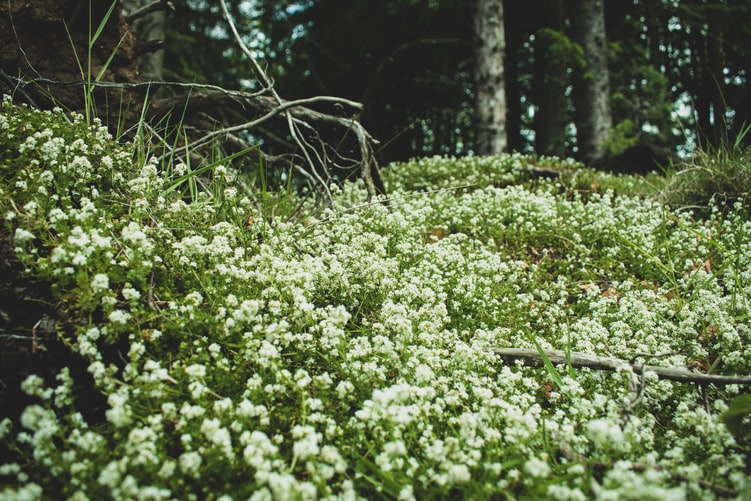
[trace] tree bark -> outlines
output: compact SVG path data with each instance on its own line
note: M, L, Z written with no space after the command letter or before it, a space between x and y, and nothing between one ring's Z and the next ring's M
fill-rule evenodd
M167 15L165 11L168 3L160 0L120 0L126 19L134 18L130 23L137 42L135 50L137 58L138 69L141 79L148 81L163 81L164 59L164 46Z
M510 151L523 151L526 142L522 132L523 126L524 104L520 97L525 93L522 84L524 77L522 66L529 54L525 49L525 43L529 34L526 30L518 28L524 24L525 10L529 8L528 4L509 2L504 5L505 44L504 62L506 96L514 97L506 100L506 112L507 148Z
M550 36L538 30L535 38L534 53L535 59L533 87L534 97L537 108L534 121L535 135L535 149L538 154L563 157L566 155L565 146L567 116L567 99L565 94L567 82L566 66L550 50L554 41ZM563 34L565 27L565 16L563 0L553 0L545 3L548 8L542 9L540 13L542 29Z
M725 99L724 73L725 61L723 46L723 34L722 21L718 13L713 11L709 16L707 41L708 69L709 91L712 108L712 118L711 141L714 146L718 146L726 142L728 138L726 114L727 110Z
M0 3L0 72L3 78L0 82L0 92L13 95L14 100L42 108L57 106L84 113L91 96L87 96L83 88L45 85L22 88L15 79L30 80L44 78L60 82L93 81L116 83L137 81L133 51L135 40L118 8L104 19L111 2L90 2L83 0L40 0L33 2L14 0ZM124 92L120 89L108 88L92 95L100 106L98 111L103 122L115 129L124 118L121 104L128 103L132 111L139 112L143 98L141 92ZM88 50L89 38L102 25L102 30L92 47ZM135 116L128 116L124 122L132 122Z
M610 105L610 89L603 0L577 0L575 7L575 38L583 49L587 67L584 74L579 80L575 93L577 140L580 159L589 164L596 164L605 157L605 142L612 127L612 117Z
M504 76L505 37L502 0L476 0L474 5L473 22L475 50L475 121L475 145L476 153L483 155L501 154L507 147L506 114L506 98Z

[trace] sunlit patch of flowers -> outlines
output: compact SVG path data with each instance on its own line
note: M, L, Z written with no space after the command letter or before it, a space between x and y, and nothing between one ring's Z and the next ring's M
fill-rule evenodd
M559 384L546 369L503 364L491 350L502 347L563 349L645 363L749 374L751 331L747 326L751 288L751 226L740 215L702 220L671 212L649 200L606 192L583 197L557 181L524 184L527 156L455 160L425 159L387 171L391 205L350 206L366 194L358 183L337 190L335 204L309 226L267 218L223 169L213 177L223 201L220 208L208 198L185 199L169 188L174 178L152 158L136 164L132 146L116 147L102 130L89 131L77 117L66 123L61 112L39 113L5 103L0 128L2 179L0 206L10 243L28 272L48 280L79 320L64 336L85 359L96 387L108 402L102 422L85 421L70 373L62 370L53 381L30 374L22 389L36 400L15 422L1 420L0 435L18 455L0 468L0 498L65 496L76 499L283 499L432 498L685 499L712 497L714 485L741 492L747 458L720 420L727 401L741 387L705 388L659 380L653 373L557 368Z

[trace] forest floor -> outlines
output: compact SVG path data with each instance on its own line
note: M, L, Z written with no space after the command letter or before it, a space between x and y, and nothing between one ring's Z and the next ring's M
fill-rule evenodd
M383 169L390 203L369 202L362 182L333 187L334 205L322 211L292 191L266 189L265 172L243 174L221 164L198 177L186 165L162 163L141 144L119 145L81 119L15 107L5 102L0 117L0 207L5 225L0 237L0 440L0 497L7 499L62 497L77 499L449 499L742 499L751 493L749 459L751 440L746 395L751 356L751 222L745 200L723 192L701 199L684 184L690 170L638 176L605 174L565 160L517 155L475 158L424 158ZM578 362L587 357L610 361L612 371ZM664 375L671 370L684 375L679 381ZM286 217L301 207L306 217ZM526 350L522 358L501 350Z

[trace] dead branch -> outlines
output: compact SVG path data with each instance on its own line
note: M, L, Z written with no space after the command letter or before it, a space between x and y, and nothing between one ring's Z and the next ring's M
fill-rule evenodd
M220 0L223 13L237 43L241 50L252 64L258 81L269 90L276 104L265 113L269 116L261 117L264 121L279 113L286 118L289 135L298 147L301 155L305 158L308 172L318 183L318 189L323 192L328 202L332 200L329 185L332 179L330 172L332 168L347 169L354 166L346 164L346 160L339 155L339 151L323 140L317 128L310 125L316 123L329 123L346 132L352 132L359 146L359 168L369 193L369 199L374 195L386 193L380 178L372 146L375 142L358 121L353 117L343 118L316 111L306 107L296 106L287 106L275 89L271 80L243 41L237 30L224 0ZM305 139L305 130L312 132L311 139ZM344 166L337 160L345 160ZM356 108L361 109L360 104Z
M713 483L700 479L697 482L700 487L711 491L720 497L731 498L735 498L740 494L737 490ZM632 463L630 468L634 471L646 471L650 469L655 469L659 471L667 471L670 476L675 480L679 482L687 482L691 480L686 476L679 474L669 470L664 469L659 466L652 466L639 463Z
M609 370L613 371L625 367L631 368L634 373L654 372L659 378L681 382L690 382L700 384L728 385L732 384L751 385L751 376L703 374L684 368L673 368L649 365L640 365L622 359L596 356L572 351L568 356L563 350L544 350L545 354L553 365L570 363L574 367L580 368L584 367L596 370ZM512 364L519 360L532 367L543 367L544 363L540 353L534 349L496 348L491 351L508 364Z
M59 105L70 110L82 111L81 94L76 92L76 87L86 86L96 88L96 98L105 97L111 102L129 102L125 116L119 115L115 106L114 115L105 117L104 123L123 125L127 135L136 130L145 130L141 118L158 128L163 125L171 130L163 132L178 139L154 154L167 152L171 156L190 156L191 161L209 158L218 148L225 152L251 151L245 163L263 162L273 173L292 172L309 188L319 202L331 203L330 185L357 175L362 177L368 192L368 200L386 193L375 158L374 146L379 144L358 121L363 105L347 99L328 96L317 96L304 99L284 100L275 89L272 81L239 35L224 1L221 1L223 13L240 49L252 64L254 78L259 88L249 91L228 90L214 85L202 85L154 80L137 81L135 72L114 75L95 82L66 78L57 78L38 72L28 76L19 71L18 77L3 71L0 75L0 87L33 105L42 88L43 106ZM153 0L142 9L129 14L128 20L133 21L151 12L172 8L168 0ZM139 46L133 45L129 52L158 50L160 42L148 42Z
M212 106L221 105L240 105L244 111L255 111L263 115L252 120L209 132L199 139L192 142L191 147L203 146L224 135L252 129L290 109L323 102L345 104L358 110L362 109L362 104L351 101L329 96L319 96L291 101L284 101L276 106L270 98L261 96L257 93L246 93L239 91L228 93L221 89L208 88L207 92L197 93L191 96L183 95L159 101L155 104L157 113L162 114L169 109L178 109L189 104L196 106L208 105ZM325 113L317 119L325 120ZM229 97L234 103L226 102ZM344 124L340 120L339 125Z
M134 55L138 56L143 54L156 52L165 48L165 42L162 40L153 40L137 44L134 49Z
M645 472L651 470L659 471L667 473L675 482L691 482L690 478L684 475L675 472L660 465L651 465L640 463L630 462L627 467L634 472ZM725 498L736 498L740 494L737 490L700 479L695 482L702 488L711 491L716 495ZM597 462L593 466L599 470L607 470L613 467L601 462Z
M156 0L133 12L124 16L124 19L130 24L139 19L153 12L156 12L162 10L167 10L174 11L175 8L172 2L168 0Z
M21 88L32 88L36 86L67 87L93 87L107 89L136 90L143 90L164 88L177 89L184 89L187 93L198 91L213 91L220 92L228 96L238 95L244 97L251 95L262 95L269 90L264 88L258 91L252 93L244 91L231 90L216 85L155 80L136 82L118 82L96 81L88 82L83 80L63 81L43 77L33 78L24 78L7 76L8 80L16 87Z
M175 151L182 154L188 147L192 149L202 147L214 141L223 141L231 135L240 134L244 131L256 131L262 125L278 120L277 127L284 123L286 129L291 120L296 132L297 153L305 160L305 166L297 164L293 167L299 173L306 171L305 177L326 188L333 180L332 171L343 172L359 172L365 182L370 197L386 194L375 159L372 145L378 143L364 128L357 119L362 104L331 96L319 96L291 101L278 101L270 96L234 91L230 93L215 88L191 94L184 94L154 101L150 110L154 116L164 116L173 111L189 110L191 115L202 113L213 115L223 108L243 117L253 118L214 129L205 129L205 133L191 138L191 144ZM337 105L344 111L351 109L350 116L335 116L309 107L316 104ZM349 157L340 146L349 134L355 146L354 157ZM226 124L227 120L216 120ZM185 120L191 121L189 114ZM331 138L340 143L332 143ZM270 134L262 134L272 138Z
M226 20L239 47L252 64L256 73L258 79L265 87L270 89L272 95L278 105L282 105L282 100L274 88L271 80L265 72L242 40L231 17L224 0L220 0L221 7ZM309 173L315 178L318 183L318 187L326 196L327 202L332 203L332 196L327 182L322 179L316 166L313 162L310 156L310 152L299 136L299 132L290 114L284 113L286 117L290 135L299 148L306 160L309 167ZM326 172L326 165L320 165Z
M189 148L194 149L205 146L216 140L234 144L233 151L239 148L238 134L245 132L259 133L258 128L276 119L284 120L288 133L290 119L296 131L298 153L305 163L296 162L291 168L320 188L327 188L333 180L332 169L341 172L357 172L363 177L369 195L368 199L385 193L373 148L378 143L359 122L358 117L363 108L362 104L348 99L331 96L318 96L288 101L268 96L272 89L264 88L253 92L226 89L215 85L161 81L139 82L106 82L62 81L46 78L24 79L5 74L4 79L17 90L40 85L48 87L80 87L86 85L112 90L148 90L152 93L161 88L170 89L178 93L170 97L152 100L147 112L154 124L171 112L180 113L185 112L186 128L194 127ZM349 157L339 146L349 134L355 146L355 156ZM341 116L333 115L312 108L319 105L331 107L341 111ZM239 117L233 123L216 115L224 110ZM210 128L202 127L208 114L217 125ZM262 130L259 135L275 140L280 136ZM279 160L286 155L264 155L264 159ZM192 124L193 118L202 114L200 124ZM173 153L184 153L187 147L176 149ZM327 135L321 131L321 127L329 127ZM284 149L290 149L290 144L284 144Z

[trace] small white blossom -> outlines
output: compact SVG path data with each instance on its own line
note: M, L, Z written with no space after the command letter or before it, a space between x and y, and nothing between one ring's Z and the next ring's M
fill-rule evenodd
M131 314L123 310L118 309L111 312L108 316L109 321L114 324L119 324L123 325L127 324L131 317Z
M36 238L34 234L22 228L17 228L14 235L14 242L17 244L23 244L32 241Z
M96 293L100 293L105 291L109 289L109 278L106 274L98 273L92 279L90 285L91 289Z

